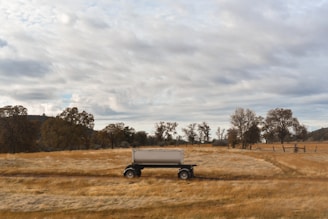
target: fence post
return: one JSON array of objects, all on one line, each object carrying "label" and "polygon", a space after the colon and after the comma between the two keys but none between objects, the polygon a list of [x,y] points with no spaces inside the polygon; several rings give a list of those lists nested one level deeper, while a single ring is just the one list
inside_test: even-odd
[{"label": "fence post", "polygon": [[283,144],[282,147],[284,152],[285,152],[285,148]]}]

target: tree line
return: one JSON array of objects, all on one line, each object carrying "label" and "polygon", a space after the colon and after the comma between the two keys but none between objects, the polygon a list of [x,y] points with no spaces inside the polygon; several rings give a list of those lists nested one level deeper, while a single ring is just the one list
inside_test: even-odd
[{"label": "tree line", "polygon": [[101,148],[134,147],[144,145],[159,145],[213,143],[213,145],[222,146],[230,145],[233,147],[240,145],[244,149],[264,139],[267,143],[279,140],[282,143],[287,140],[305,140],[307,132],[306,127],[300,124],[297,119],[293,117],[291,109],[284,109],[278,108],[269,111],[266,118],[257,115],[250,109],[237,108],[231,116],[231,123],[232,127],[226,131],[218,127],[216,131],[217,138],[211,138],[211,129],[208,123],[204,122],[198,124],[192,123],[181,129],[183,136],[179,135],[177,131],[178,123],[174,122],[162,122],[155,123],[153,136],[143,131],[137,131],[132,127],[127,126],[123,123],[117,123],[109,124],[100,131],[93,130],[94,126],[94,116],[86,111],[79,111],[78,107],[67,108],[61,113],[54,117],[40,116],[28,116],[27,109],[23,106],[5,106],[0,109],[0,153],[9,153],[64,150],[95,149]]},{"label": "tree line", "polygon": [[254,144],[263,140],[267,143],[277,142],[278,141],[282,144],[286,141],[305,141],[307,137],[308,132],[306,126],[300,123],[296,117],[293,117],[292,109],[276,108],[268,111],[266,118],[260,117],[262,116],[257,116],[255,112],[249,109],[237,108],[231,116],[231,120],[232,128],[229,129],[227,135],[228,141],[231,146],[234,147],[239,143],[243,149],[250,147]]}]

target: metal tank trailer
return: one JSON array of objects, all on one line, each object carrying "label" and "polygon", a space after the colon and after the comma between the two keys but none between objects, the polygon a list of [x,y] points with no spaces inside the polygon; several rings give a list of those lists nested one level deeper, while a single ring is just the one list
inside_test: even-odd
[{"label": "metal tank trailer", "polygon": [[185,180],[194,177],[194,172],[193,168],[197,164],[183,164],[184,156],[184,150],[170,149],[132,149],[132,163],[125,168],[123,175],[128,178],[140,177],[143,169],[148,168],[179,168],[178,175],[179,178]]}]

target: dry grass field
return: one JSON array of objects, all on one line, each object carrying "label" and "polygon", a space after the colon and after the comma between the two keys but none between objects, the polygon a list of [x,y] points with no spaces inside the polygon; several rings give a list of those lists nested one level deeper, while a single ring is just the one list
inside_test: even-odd
[{"label": "dry grass field", "polygon": [[284,153],[280,145],[275,145],[275,152],[272,145],[256,145],[253,151],[206,146],[199,146],[179,147],[185,150],[185,163],[196,163],[195,172],[196,177],[190,180],[179,180],[177,176],[178,169],[147,169],[143,171],[141,178],[127,179],[122,176],[123,169],[131,162],[131,149],[124,149],[85,151],[75,151],[22,154],[0,154],[0,218],[77,218],[206,218],[328,218],[328,144],[322,143],[305,143],[307,152],[292,153],[292,150]]}]

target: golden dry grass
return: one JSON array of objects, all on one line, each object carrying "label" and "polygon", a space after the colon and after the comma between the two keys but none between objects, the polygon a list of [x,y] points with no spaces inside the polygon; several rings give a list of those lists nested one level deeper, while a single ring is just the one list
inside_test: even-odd
[{"label": "golden dry grass", "polygon": [[[8,155],[4,154],[0,155],[0,218],[134,218],[328,218],[328,145],[321,143],[316,152],[309,150],[305,153],[284,153],[280,150],[272,151],[272,145],[256,145],[257,150],[253,151],[202,146],[185,147],[185,163],[196,163],[195,171],[196,179],[184,181],[177,179],[177,169],[147,169],[143,171],[142,177],[134,179],[126,179],[121,175],[124,169],[131,161],[131,149],[124,149],[41,153]],[[309,148],[315,148],[315,143],[311,144],[307,143]]]}]

